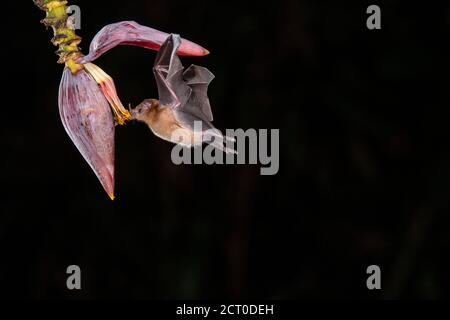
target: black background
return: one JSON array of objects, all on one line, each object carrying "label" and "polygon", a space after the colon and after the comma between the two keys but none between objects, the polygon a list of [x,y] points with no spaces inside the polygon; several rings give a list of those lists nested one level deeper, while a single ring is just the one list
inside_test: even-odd
[{"label": "black background", "polygon": [[[293,299],[304,298],[444,298],[449,296],[450,202],[450,182],[449,5],[415,4],[400,1],[351,3],[285,0],[268,3],[236,1],[71,1],[82,8],[81,46],[86,53],[91,38],[106,24],[129,19],[160,30],[177,33],[210,49],[211,55],[201,58],[181,58],[185,66],[195,63],[208,68],[217,76],[208,90],[218,128],[260,128],[281,130],[280,171],[276,176],[259,176],[259,166],[173,166],[170,157],[172,145],[153,136],[143,124],[133,123],[116,130],[116,201],[111,202],[63,129],[58,112],[57,97],[62,68],[49,41],[53,34],[38,22],[44,15],[30,0],[7,3],[3,10],[2,65],[3,77],[1,141],[0,296],[12,298],[90,298],[186,299],[237,298]],[[135,105],[157,95],[152,69],[155,52],[133,47],[117,47],[95,62],[114,78],[123,103]],[[76,293],[66,289],[66,268],[73,263],[82,268],[82,290]],[[373,263],[382,269],[382,291],[366,290],[366,268]],[[371,4],[381,5],[382,30],[366,29],[366,7]]]}]

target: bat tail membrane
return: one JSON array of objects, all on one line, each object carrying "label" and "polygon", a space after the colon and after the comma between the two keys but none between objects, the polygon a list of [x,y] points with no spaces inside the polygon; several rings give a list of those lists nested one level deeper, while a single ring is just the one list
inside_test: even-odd
[{"label": "bat tail membrane", "polygon": [[224,143],[219,143],[215,141],[213,144],[214,147],[221,151],[226,153],[227,154],[238,154],[236,150],[227,147],[222,144]]},{"label": "bat tail membrane", "polygon": [[[226,153],[232,153],[237,154],[237,152],[232,149],[225,146],[227,144],[224,142],[235,142],[236,140],[232,137],[227,136],[222,134],[222,132],[213,126],[213,124],[207,121],[200,121],[196,116],[191,114],[184,111],[177,111],[175,114],[177,120],[189,129],[195,132],[201,132],[202,136],[203,142],[208,143],[212,145],[218,149]],[[201,126],[199,129],[199,121]]]},{"label": "bat tail membrane", "polygon": [[238,152],[233,149],[229,148],[224,144],[225,140],[229,141],[233,141],[234,139],[229,137],[222,134],[220,130],[219,130],[215,128],[213,130],[209,130],[205,133],[205,137],[208,141],[212,140],[211,144],[216,148],[228,154],[229,153],[238,154],[236,153]]},{"label": "bat tail membrane", "polygon": [[232,142],[236,142],[236,139],[234,137],[224,136],[226,140]]}]

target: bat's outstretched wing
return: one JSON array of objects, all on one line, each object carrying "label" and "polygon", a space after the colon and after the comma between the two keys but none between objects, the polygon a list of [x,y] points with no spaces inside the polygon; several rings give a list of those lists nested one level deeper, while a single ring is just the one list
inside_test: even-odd
[{"label": "bat's outstretched wing", "polygon": [[183,67],[179,58],[176,53],[181,42],[180,36],[171,34],[164,43],[158,53],[153,70],[156,78],[161,106],[162,105],[174,108],[176,112],[188,113],[193,116],[205,121],[212,121],[213,117],[207,93],[209,83],[213,80],[214,76],[208,69],[198,66],[193,65],[183,72]]},{"label": "bat's outstretched wing", "polygon": [[179,35],[170,35],[166,40],[157,55],[153,69],[157,84],[160,103],[165,106],[176,108],[180,107],[187,102],[191,93],[191,89],[186,84],[183,80],[183,67],[179,59],[176,54],[176,51],[179,46],[181,41]]},{"label": "bat's outstretched wing", "polygon": [[209,121],[213,121],[213,116],[210,104],[207,93],[208,87],[210,82],[214,79],[214,75],[206,68],[194,65],[191,65],[184,73],[184,79],[188,85],[192,90],[190,98],[184,109],[185,112],[188,112],[198,116],[203,120]]}]

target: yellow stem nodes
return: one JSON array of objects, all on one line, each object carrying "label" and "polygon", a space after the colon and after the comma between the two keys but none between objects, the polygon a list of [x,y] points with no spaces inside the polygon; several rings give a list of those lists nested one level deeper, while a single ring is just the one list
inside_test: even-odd
[{"label": "yellow stem nodes", "polygon": [[[76,35],[75,31],[68,26],[67,1],[49,0],[34,0],[34,3],[42,10],[46,12],[46,18],[41,21],[46,27],[52,27],[54,34],[52,41],[53,45],[58,46],[57,55],[60,57],[58,63],[64,64],[71,60],[75,61],[82,56],[78,47],[81,41],[80,37]],[[69,64],[73,66],[68,68],[73,72],[78,72],[81,67],[74,67],[74,63]]]}]

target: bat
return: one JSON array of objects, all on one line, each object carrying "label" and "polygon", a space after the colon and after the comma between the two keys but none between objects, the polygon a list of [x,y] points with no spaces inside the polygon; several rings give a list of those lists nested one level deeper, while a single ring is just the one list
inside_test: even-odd
[{"label": "bat", "polygon": [[163,44],[157,55],[154,65],[153,70],[157,85],[159,99],[147,99],[131,110],[132,118],[146,123],[155,135],[165,140],[188,147],[199,146],[204,142],[208,142],[218,149],[227,153],[237,153],[233,150],[223,145],[225,141],[234,141],[234,139],[224,135],[212,125],[213,116],[207,93],[208,87],[214,76],[208,69],[200,66],[192,65],[185,70],[177,54],[181,39],[179,35],[171,34]]}]

